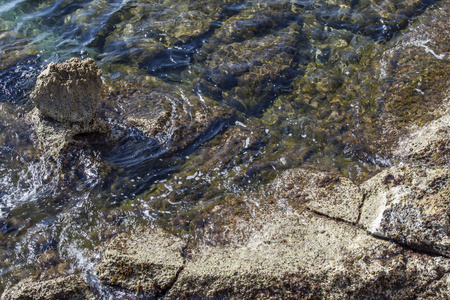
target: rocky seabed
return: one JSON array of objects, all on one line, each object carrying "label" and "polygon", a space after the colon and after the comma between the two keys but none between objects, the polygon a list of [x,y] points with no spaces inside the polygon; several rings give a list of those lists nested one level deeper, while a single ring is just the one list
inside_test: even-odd
[{"label": "rocky seabed", "polygon": [[[188,241],[160,228],[139,228],[135,232],[116,235],[97,249],[98,257],[92,258],[96,265],[94,274],[78,274],[40,281],[28,278],[4,292],[2,299],[94,299],[98,298],[147,299],[420,299],[450,299],[450,293],[450,114],[448,108],[449,90],[447,73],[441,92],[434,95],[442,104],[439,108],[439,117],[428,123],[399,129],[392,123],[386,125],[387,135],[399,136],[390,150],[393,163],[374,176],[358,184],[343,176],[332,172],[301,168],[288,169],[275,179],[246,197],[266,201],[249,215],[224,215],[221,221],[204,230],[202,239],[195,242]],[[441,39],[441,31],[426,31],[428,44],[414,43],[415,33],[430,25],[419,22],[400,35],[396,43],[403,43],[409,52],[417,52],[423,61],[440,61],[443,69],[448,67],[449,61],[448,35]],[[449,13],[449,3],[444,1],[436,10],[444,15]],[[395,58],[395,52],[393,48],[385,52],[384,59]],[[450,25],[448,19],[441,23],[441,30],[449,32]]]}]

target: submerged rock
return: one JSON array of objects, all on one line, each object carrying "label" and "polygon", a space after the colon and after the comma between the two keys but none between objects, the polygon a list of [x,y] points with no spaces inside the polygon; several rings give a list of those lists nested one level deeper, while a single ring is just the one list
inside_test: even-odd
[{"label": "submerged rock", "polygon": [[224,22],[223,27],[217,30],[209,42],[204,44],[196,58],[200,61],[204,60],[205,68],[204,78],[199,82],[201,88],[208,93],[224,101],[234,108],[250,115],[259,114],[270,105],[273,100],[289,86],[296,74],[295,68],[307,58],[304,42],[304,37],[301,32],[301,26],[293,14],[285,9],[264,8],[260,11],[252,9],[246,10]]},{"label": "submerged rock", "polygon": [[36,86],[30,96],[36,106],[43,116],[48,117],[62,123],[88,123],[93,120],[98,102],[100,98],[102,90],[102,85],[101,72],[94,60],[89,58],[84,60],[73,58],[65,62],[57,64],[51,62],[48,66],[37,78]]},{"label": "submerged rock", "polygon": [[407,135],[400,138],[397,149],[392,152],[398,158],[404,160],[411,160],[417,162],[421,162],[433,165],[450,165],[450,115],[447,114],[436,120]]},{"label": "submerged rock", "polygon": [[43,281],[34,281],[30,278],[22,281],[9,290],[5,291],[2,297],[5,300],[13,300],[17,299],[26,300],[48,300],[71,299],[97,299],[91,291],[91,287],[82,279],[77,275],[72,275],[64,277]]}]

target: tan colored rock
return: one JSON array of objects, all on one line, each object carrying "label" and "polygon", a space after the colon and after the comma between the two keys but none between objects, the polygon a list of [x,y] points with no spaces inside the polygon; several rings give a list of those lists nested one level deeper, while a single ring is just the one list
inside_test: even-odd
[{"label": "tan colored rock", "polygon": [[401,138],[398,147],[394,152],[395,156],[401,159],[420,161],[431,164],[439,165],[450,164],[450,115],[448,114],[440,118]]},{"label": "tan colored rock", "polygon": [[182,249],[187,245],[182,240],[170,234],[158,229],[156,230],[143,232],[132,235],[123,234],[113,238],[110,242],[104,249],[101,262],[98,266],[98,277],[103,284],[114,286],[137,292],[155,296],[162,294],[173,284],[179,272],[183,268],[184,260],[182,256]]},{"label": "tan colored rock", "polygon": [[95,114],[97,105],[100,98],[102,87],[101,72],[94,60],[89,58],[84,60],[73,58],[65,62],[57,64],[51,62],[46,69],[39,75],[34,89],[30,96],[36,106],[43,115],[62,123],[89,123],[93,118]]},{"label": "tan colored rock", "polygon": [[353,183],[350,179],[332,173],[298,168],[286,171],[280,178],[276,180],[275,187],[281,194],[280,196],[287,197],[303,204],[310,209],[333,218],[341,219],[351,223],[356,223],[359,215],[359,208],[362,202],[363,195],[358,186]]},{"label": "tan colored rock", "polygon": [[30,278],[22,281],[9,290],[5,291],[2,296],[2,300],[51,300],[74,299],[96,299],[91,290],[91,287],[81,278],[77,275],[72,275],[43,281],[34,281]]},{"label": "tan colored rock", "polygon": [[[253,231],[246,241],[222,246],[203,245],[191,252],[185,266],[167,297],[178,298],[198,297],[203,298],[225,297],[231,299],[267,299],[273,297],[280,299],[320,299],[325,296],[330,299],[365,298],[365,297],[399,299],[407,299],[413,297],[433,280],[440,278],[441,272],[448,272],[450,265],[448,259],[416,254],[390,242],[374,238],[363,231],[349,224],[333,220],[308,212],[297,213],[276,214],[261,216],[246,227],[248,231]],[[262,224],[261,228],[256,229],[255,223]]]},{"label": "tan colored rock", "polygon": [[425,291],[418,295],[417,299],[428,299],[432,300],[437,299],[450,299],[450,274],[445,274],[443,277],[438,280],[431,282],[429,286],[427,287]]},{"label": "tan colored rock", "polygon": [[450,256],[450,219],[449,215],[450,195],[450,170],[446,168],[432,168],[424,166],[414,166],[402,164],[385,170],[364,183],[361,187],[366,193],[359,224],[369,232],[377,236],[390,239],[413,248],[443,255]]}]

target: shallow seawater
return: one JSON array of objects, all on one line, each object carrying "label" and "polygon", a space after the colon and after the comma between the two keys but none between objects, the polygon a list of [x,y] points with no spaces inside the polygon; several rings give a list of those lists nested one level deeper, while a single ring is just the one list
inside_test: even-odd
[{"label": "shallow seawater", "polygon": [[[26,277],[47,278],[64,274],[83,272],[106,298],[115,292],[101,287],[96,281],[92,258],[96,246],[119,232],[132,230],[140,225],[161,226],[189,239],[196,239],[217,207],[228,207],[227,212],[239,213],[255,203],[245,195],[261,188],[285,170],[296,167],[304,167],[339,173],[359,183],[392,163],[389,155],[380,150],[379,140],[383,134],[382,108],[375,95],[383,72],[374,62],[380,57],[385,43],[408,25],[409,21],[436,1],[406,0],[397,2],[356,0],[351,1],[281,0],[265,1],[215,0],[169,1],[96,0],[60,1],[0,0],[0,291]],[[56,157],[37,145],[32,124],[27,117],[33,107],[28,97],[38,74],[51,62],[60,62],[75,56],[81,58],[92,57],[102,69],[106,92],[98,112],[121,137],[113,143],[101,142],[102,137],[80,136],[80,141]],[[162,125],[147,132],[142,124],[144,118],[161,118]]]}]

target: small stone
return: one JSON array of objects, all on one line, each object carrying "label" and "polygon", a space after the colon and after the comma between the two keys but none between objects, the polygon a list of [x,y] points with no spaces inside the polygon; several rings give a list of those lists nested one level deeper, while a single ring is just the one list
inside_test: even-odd
[{"label": "small stone", "polygon": [[78,58],[73,58],[65,62],[56,64],[51,62],[46,69],[39,75],[34,89],[30,96],[36,106],[43,116],[48,117],[62,123],[89,123],[94,117],[101,92],[102,87],[101,72],[93,59],[89,58],[82,60]]}]

